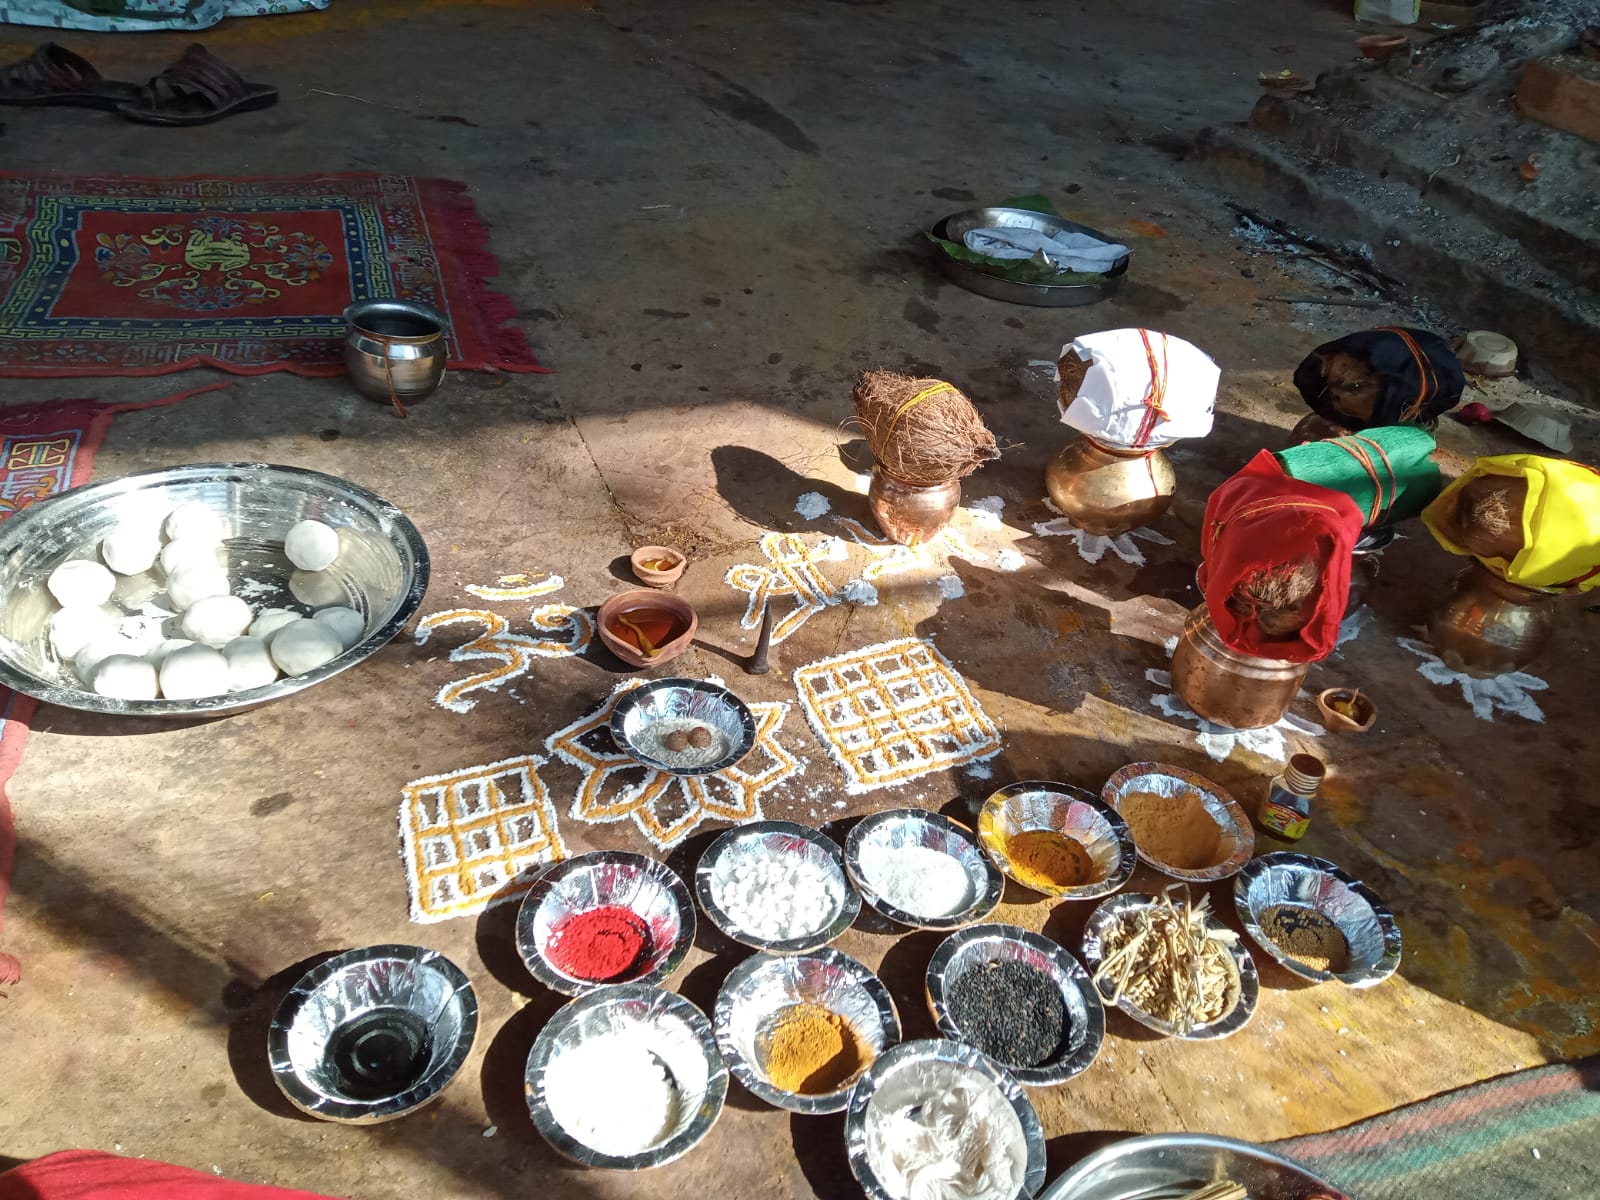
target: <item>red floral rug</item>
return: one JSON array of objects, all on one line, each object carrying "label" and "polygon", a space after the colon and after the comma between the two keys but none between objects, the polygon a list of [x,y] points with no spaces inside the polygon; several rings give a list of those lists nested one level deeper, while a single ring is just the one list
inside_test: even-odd
[{"label": "red floral rug", "polygon": [[353,301],[392,297],[422,301],[448,318],[449,366],[465,369],[541,371],[522,332],[506,323],[517,315],[509,299],[487,289],[483,279],[498,272],[476,209],[460,182],[364,173],[284,179],[147,179],[127,177],[38,178],[0,172],[0,376],[156,375],[207,364],[240,375],[284,370],[311,377],[342,374],[343,309]]},{"label": "red floral rug", "polygon": [[[202,393],[233,386],[226,382],[193,389],[151,402],[107,405],[93,400],[72,400],[19,408],[0,408],[0,520],[88,480],[95,455],[115,415],[123,412],[172,404]],[[0,687],[0,917],[8,894],[16,846],[15,828],[5,789],[19,761],[37,703],[33,699]],[[16,959],[0,951],[0,987],[17,980],[20,971]]]}]

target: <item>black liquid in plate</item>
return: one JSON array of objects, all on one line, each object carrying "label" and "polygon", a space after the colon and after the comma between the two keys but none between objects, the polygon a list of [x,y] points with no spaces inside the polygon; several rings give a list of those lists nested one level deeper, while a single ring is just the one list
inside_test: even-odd
[{"label": "black liquid in plate", "polygon": [[404,1009],[379,1009],[364,1014],[336,1029],[329,1040],[326,1057],[342,1092],[356,1100],[378,1100],[394,1096],[416,1085],[426,1072],[431,1055],[431,1034],[427,1023],[415,1013]]}]

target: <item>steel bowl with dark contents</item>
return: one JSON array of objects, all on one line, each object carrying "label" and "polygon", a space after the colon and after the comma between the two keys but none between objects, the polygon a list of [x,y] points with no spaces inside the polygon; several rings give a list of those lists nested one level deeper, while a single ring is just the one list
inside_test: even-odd
[{"label": "steel bowl with dark contents", "polygon": [[471,984],[458,967],[435,951],[409,945],[379,945],[341,953],[311,969],[292,988],[277,1009],[268,1031],[269,1064],[277,1085],[295,1107],[320,1119],[349,1124],[371,1124],[398,1118],[437,1098],[457,1073],[472,1049],[479,1012]]},{"label": "steel bowl with dark contents", "polygon": [[[696,922],[693,898],[685,882],[665,864],[644,855],[619,851],[595,851],[555,863],[541,872],[521,902],[516,921],[517,949],[533,978],[564,995],[580,995],[598,988],[625,983],[661,984],[680,968],[693,942]],[[561,969],[551,955],[552,947],[570,921],[586,913],[614,906],[630,913],[641,940],[640,954],[613,978],[585,979]]]},{"label": "steel bowl with dark contents", "polygon": [[[805,1114],[837,1113],[845,1108],[855,1082],[872,1061],[900,1040],[901,1027],[892,998],[881,980],[857,960],[826,947],[811,953],[786,957],[756,955],[736,965],[719,991],[714,1018],[719,1047],[735,1078],[756,1096],[777,1107]],[[852,1073],[824,1090],[808,1091],[786,1090],[773,1080],[768,1067],[774,1032],[786,1011],[802,1005],[823,1009],[847,1022],[867,1056]]]},{"label": "steel bowl with dark contents", "polygon": [[[364,661],[398,634],[420,606],[429,578],[429,555],[420,533],[404,513],[367,489],[333,476],[294,467],[246,463],[222,463],[159,469],[77,488],[24,509],[0,524],[0,683],[53,704],[89,712],[146,717],[206,717],[246,710],[291,695]],[[353,608],[365,622],[358,641],[325,664],[262,686],[193,699],[122,700],[92,691],[53,648],[49,625],[58,608],[45,583],[54,569],[72,559],[97,559],[105,536],[124,524],[158,524],[166,513],[187,502],[202,503],[224,518],[228,585],[254,609],[280,607],[302,614],[333,605]],[[291,526],[307,518],[325,522],[338,532],[338,556],[322,571],[299,571],[284,554],[284,538]],[[139,615],[163,594],[168,582],[158,566],[134,576],[120,576],[111,603],[131,619]]]},{"label": "steel bowl with dark contents", "polygon": [[753,748],[756,736],[755,717],[747,705],[726,688],[710,682],[683,678],[654,680],[622,694],[610,716],[610,732],[619,749],[647,767],[670,774],[689,777],[713,774],[736,764]]},{"label": "steel bowl with dark contents", "polygon": [[[1402,956],[1401,932],[1389,907],[1367,886],[1330,861],[1302,853],[1278,852],[1252,859],[1234,879],[1234,906],[1249,935],[1288,971],[1314,982],[1335,981],[1357,988],[1372,987],[1394,975]],[[1325,967],[1306,962],[1268,932],[1269,923],[1286,941],[1304,941],[1309,949],[1330,960]],[[1332,946],[1328,944],[1329,925],[1337,935]]]},{"label": "steel bowl with dark contents", "polygon": [[[694,888],[701,907],[721,931],[733,940],[775,954],[802,953],[820,948],[835,940],[855,921],[862,901],[846,875],[842,852],[836,843],[818,830],[794,822],[773,820],[753,823],[724,832],[705,852],[695,870]],[[738,886],[741,871],[767,861],[793,859],[825,883],[818,898],[824,909],[818,924],[811,930],[788,937],[764,932],[746,915],[736,914],[732,889]]]},{"label": "steel bowl with dark contents", "polygon": [[[1050,897],[1068,900],[1098,899],[1125,886],[1138,862],[1128,827],[1117,812],[1092,793],[1068,785],[1043,781],[1023,781],[1003,787],[989,796],[978,817],[979,843],[998,868],[1021,886]],[[1030,833],[1057,834],[1080,846],[1087,863],[1082,882],[1052,886],[1018,877],[1009,844],[1013,838]]]},{"label": "steel bowl with dark contents", "polygon": [[1052,1086],[1063,1083],[1087,1069],[1097,1057],[1105,1036],[1105,1015],[1101,999],[1084,967],[1065,949],[1039,934],[1005,924],[982,924],[963,929],[947,937],[936,950],[925,973],[928,1005],[942,1035],[955,1041],[977,1045],[972,1030],[963,1028],[952,1009],[952,992],[968,973],[996,964],[1017,963],[1043,976],[1060,995],[1065,1024],[1064,1037],[1044,1061],[1025,1066],[1006,1061],[1004,1056],[982,1046],[1023,1085],[1033,1087]]}]

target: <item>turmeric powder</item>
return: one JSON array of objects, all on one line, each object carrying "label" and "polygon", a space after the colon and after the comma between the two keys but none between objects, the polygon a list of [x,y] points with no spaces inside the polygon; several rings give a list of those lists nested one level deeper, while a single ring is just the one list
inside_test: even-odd
[{"label": "turmeric powder", "polygon": [[805,1095],[823,1095],[836,1091],[860,1074],[872,1061],[874,1053],[844,1017],[813,1003],[796,1003],[777,1013],[767,1038],[768,1046],[764,1068],[769,1081],[783,1091]]},{"label": "turmeric powder", "polygon": [[1093,881],[1096,865],[1084,846],[1074,838],[1052,830],[1026,830],[1004,840],[1004,849],[1013,877],[1026,886],[1046,893],[1064,888],[1079,886]]}]

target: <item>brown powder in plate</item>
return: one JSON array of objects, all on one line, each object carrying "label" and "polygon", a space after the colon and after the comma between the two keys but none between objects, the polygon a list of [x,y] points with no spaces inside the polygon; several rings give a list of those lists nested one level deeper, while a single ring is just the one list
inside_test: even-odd
[{"label": "brown powder in plate", "polygon": [[1349,959],[1348,944],[1341,930],[1330,918],[1310,907],[1290,904],[1278,904],[1263,910],[1259,920],[1262,930],[1273,943],[1295,961],[1311,969],[1337,973],[1348,969]]},{"label": "brown powder in plate", "polygon": [[1128,825],[1136,845],[1150,857],[1164,864],[1183,870],[1197,870],[1215,865],[1220,859],[1222,828],[1206,809],[1201,794],[1193,790],[1185,790],[1171,797],[1148,791],[1133,791],[1120,798],[1117,809]]}]

